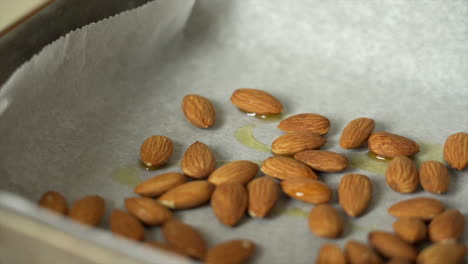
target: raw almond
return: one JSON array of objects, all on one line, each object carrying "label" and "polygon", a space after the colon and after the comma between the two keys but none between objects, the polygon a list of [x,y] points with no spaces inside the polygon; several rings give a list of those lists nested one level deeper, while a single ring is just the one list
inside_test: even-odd
[{"label": "raw almond", "polygon": [[202,180],[195,181],[191,181],[184,184],[178,186],[170,190],[165,193],[158,199],[160,203],[172,209],[185,209],[197,207],[204,204],[208,202],[210,198],[214,188],[212,184],[206,181]]},{"label": "raw almond", "polygon": [[216,112],[214,107],[210,101],[206,98],[202,96],[194,94],[189,94],[191,95],[186,95],[183,99],[182,105],[182,109],[187,120],[193,125],[200,128],[208,128],[212,126],[215,122],[216,116]]},{"label": "raw almond", "polygon": [[158,196],[175,187],[185,183],[186,179],[184,175],[174,172],[170,172],[155,176],[149,179],[142,182],[137,186],[135,187],[134,192],[142,196],[149,197],[154,197]]},{"label": "raw almond", "polygon": [[208,250],[204,263],[209,264],[224,264],[222,263],[231,264],[241,264],[246,262],[253,254],[255,250],[256,246],[252,241],[248,240],[242,240],[231,240],[220,244]]},{"label": "raw almond", "polygon": [[155,135],[157,136],[152,136],[146,139],[141,146],[140,151],[140,158],[142,163],[147,167],[152,169],[160,166],[168,162],[173,152],[173,144],[171,139],[167,137],[163,136]]},{"label": "raw almond", "polygon": [[407,259],[401,258],[394,258],[390,259],[387,263],[388,264],[412,264],[413,262]]},{"label": "raw almond", "polygon": [[173,254],[187,258],[188,256],[184,252],[173,246],[169,244],[159,242],[155,241],[146,241],[145,244],[151,247],[163,250]]},{"label": "raw almond", "polygon": [[150,198],[142,197],[133,197],[125,199],[125,206],[128,211],[133,215],[146,224],[151,225],[159,225],[164,223],[172,218],[172,214],[167,208],[160,204],[156,201]]},{"label": "raw almond", "polygon": [[226,183],[218,185],[213,193],[211,201],[211,205],[214,212],[219,221],[228,226],[234,226],[241,220],[244,215],[248,205],[248,195],[244,185],[235,182],[233,183]]},{"label": "raw almond", "polygon": [[266,216],[275,205],[279,197],[279,185],[271,177],[265,176],[253,180],[247,185],[248,195],[248,211],[249,215],[255,218],[262,218]]},{"label": "raw almond", "polygon": [[463,263],[463,259],[465,254],[465,248],[463,245],[452,242],[446,243],[435,243],[428,247],[427,247],[421,251],[417,258],[417,264],[452,264]]},{"label": "raw almond", "polygon": [[371,180],[367,176],[360,174],[346,174],[341,180],[338,189],[339,202],[344,211],[350,216],[355,217],[360,216],[368,207],[370,203],[372,197],[372,193],[373,189]]},{"label": "raw almond", "polygon": [[346,254],[350,263],[353,264],[379,264],[383,263],[382,259],[370,248],[366,245],[362,243],[358,242],[354,240],[349,240],[346,244],[345,249],[346,247]]},{"label": "raw almond", "polygon": [[460,171],[464,169],[468,164],[468,133],[460,132],[447,137],[444,147],[444,159],[454,168]]},{"label": "raw almond", "polygon": [[439,242],[447,240],[456,240],[463,236],[464,228],[465,217],[458,210],[454,209],[450,209],[442,213],[437,216],[430,222],[429,227],[429,233],[430,239],[434,242]]},{"label": "raw almond", "polygon": [[265,174],[278,179],[283,180],[293,178],[301,178],[316,179],[318,178],[314,171],[310,168],[304,164],[292,158],[285,157],[279,156],[272,156],[264,161],[261,167],[261,171]]},{"label": "raw almond", "polygon": [[393,134],[386,132],[376,132],[372,133],[368,140],[368,149],[376,154],[384,157],[391,158],[402,155],[405,156],[410,156],[415,154],[419,152],[419,145],[413,141],[409,139],[399,135]]},{"label": "raw almond", "polygon": [[373,131],[375,126],[374,120],[369,118],[361,117],[363,118],[358,118],[351,121],[344,129],[341,135],[340,141],[340,145],[342,148],[349,149],[356,148],[360,147],[365,144],[367,140]]},{"label": "raw almond", "polygon": [[308,203],[317,204],[325,203],[331,200],[332,192],[330,188],[324,183],[317,180],[306,178],[292,178],[282,181],[281,184],[282,189],[288,196]]},{"label": "raw almond", "polygon": [[215,185],[226,183],[237,182],[242,184],[246,184],[255,177],[258,172],[258,165],[250,161],[243,160],[236,161],[230,162],[222,166],[217,169],[209,176],[208,181]]},{"label": "raw almond", "polygon": [[163,225],[162,230],[163,235],[166,240],[171,246],[175,247],[178,251],[182,252],[186,255],[199,259],[204,259],[206,252],[206,243],[204,239],[200,233],[193,227],[182,222],[177,220],[170,220]]},{"label": "raw almond", "polygon": [[417,250],[408,243],[404,241],[397,236],[391,233],[382,231],[374,231],[370,232],[368,238],[371,245],[373,247],[384,256],[390,258],[402,258],[407,259],[413,261],[416,259],[418,253]]},{"label": "raw almond", "polygon": [[89,195],[75,202],[72,206],[69,212],[69,217],[74,220],[87,225],[93,226],[97,226],[101,221],[103,217],[105,209],[105,203],[103,198],[97,195]]},{"label": "raw almond", "polygon": [[392,159],[387,168],[386,173],[386,181],[389,187],[398,192],[403,193],[411,193],[416,191],[418,187],[419,181],[419,175],[416,166],[412,160],[405,156],[397,156]]},{"label": "raw almond", "polygon": [[320,249],[315,263],[318,264],[346,264],[347,260],[345,255],[343,251],[336,245],[332,244],[324,244]]},{"label": "raw almond", "polygon": [[346,168],[348,164],[348,160],[342,155],[334,152],[321,150],[306,150],[296,153],[294,156],[294,158],[306,164],[316,171],[327,172],[341,172]]},{"label": "raw almond", "polygon": [[319,204],[314,207],[311,211],[309,215],[308,221],[309,227],[312,233],[318,236],[328,238],[335,238],[340,237],[343,231],[343,227],[344,223],[342,218],[336,209],[331,206],[327,204]]},{"label": "raw almond", "polygon": [[450,178],[448,169],[445,165],[437,161],[427,161],[422,164],[419,170],[419,175],[421,184],[424,190],[437,194],[445,193],[448,191],[450,184]]},{"label": "raw almond", "polygon": [[38,203],[40,207],[46,208],[62,215],[66,215],[68,211],[68,207],[66,201],[64,197],[61,193],[54,191],[48,191],[42,195]]},{"label": "raw almond", "polygon": [[330,121],[325,117],[321,115],[313,113],[302,113],[304,114],[299,114],[291,116],[281,121],[278,126],[279,129],[285,132],[296,132],[300,131],[309,132],[315,133],[321,135],[328,133],[330,126]]},{"label": "raw almond", "polygon": [[216,167],[216,160],[213,154],[206,144],[196,141],[185,151],[181,164],[182,169],[185,175],[194,178],[199,179],[208,177],[210,173],[214,171]]},{"label": "raw almond", "polygon": [[401,218],[393,223],[393,228],[396,234],[402,239],[407,242],[412,244],[423,241],[427,236],[427,227],[425,223],[421,219],[413,218]]},{"label": "raw almond", "polygon": [[312,149],[318,149],[326,143],[326,139],[323,137],[317,134],[309,132],[292,132],[283,135],[274,140],[271,148],[273,153],[279,155],[291,155],[303,150]]},{"label": "raw almond", "polygon": [[283,107],[280,101],[278,100],[270,94],[264,91],[256,89],[251,89],[246,88],[242,89],[237,89],[232,95],[230,101],[236,106],[240,109],[244,111],[249,113],[264,114],[278,114],[283,111]]},{"label": "raw almond", "polygon": [[389,208],[388,212],[392,215],[399,218],[403,217],[416,218],[424,220],[431,220],[436,216],[442,213],[445,209],[445,205],[438,200],[432,198],[424,197],[416,197],[418,198],[413,198],[396,203]]},{"label": "raw almond", "polygon": [[138,219],[132,215],[124,211],[116,209],[111,215],[110,222],[110,228],[112,232],[121,236],[125,237],[129,239],[138,240],[143,240],[144,236],[144,227]]}]

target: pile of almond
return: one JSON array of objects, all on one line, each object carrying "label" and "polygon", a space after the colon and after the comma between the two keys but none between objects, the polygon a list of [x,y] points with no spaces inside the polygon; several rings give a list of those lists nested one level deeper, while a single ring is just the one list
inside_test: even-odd
[{"label": "pile of almond", "polygon": [[[347,174],[342,177],[337,191],[340,206],[348,218],[343,217],[338,209],[327,203],[332,199],[333,189],[319,179],[319,173],[335,173],[344,171],[348,165],[348,159],[343,154],[319,149],[328,141],[325,137],[330,128],[330,121],[324,116],[313,113],[303,113],[288,117],[279,123],[278,128],[286,133],[273,141],[271,148],[274,155],[266,159],[260,167],[254,162],[243,160],[232,161],[216,169],[216,158],[207,144],[196,141],[186,149],[181,164],[181,172],[169,172],[155,176],[139,184],[133,191],[141,197],[125,198],[125,210],[115,209],[111,216],[109,226],[114,233],[176,254],[201,260],[207,263],[244,263],[254,252],[256,246],[253,241],[243,239],[233,240],[208,248],[202,234],[193,227],[175,219],[173,211],[198,207],[210,203],[215,217],[226,226],[235,227],[247,213],[254,218],[266,218],[279,199],[281,191],[292,198],[315,205],[309,215],[308,224],[311,232],[319,237],[336,238],[343,236],[345,221],[359,216],[367,211],[372,198],[373,184],[368,176],[360,174]],[[415,198],[397,203],[388,209],[389,213],[398,218],[393,226],[395,233],[375,230],[369,234],[369,246],[357,241],[349,240],[343,252],[338,246],[331,244],[324,245],[320,250],[316,263],[383,263],[385,258],[391,263],[459,263],[463,260],[465,247],[457,242],[464,232],[464,216],[456,209],[447,210],[440,201],[430,198]],[[340,139],[340,146],[345,149],[360,148],[367,144],[369,151],[382,158],[390,160],[386,174],[386,182],[391,189],[401,193],[415,192],[421,185],[424,190],[437,194],[447,193],[450,183],[449,171],[444,164],[436,161],[427,161],[418,169],[410,156],[419,152],[419,145],[408,138],[387,132],[374,132],[374,120],[364,117],[352,120],[344,129]],[[94,226],[98,225],[104,213],[104,200],[98,196],[88,196],[74,203],[69,212],[63,195],[50,190],[41,197],[39,204],[82,223]],[[281,113],[283,109],[281,102],[267,92],[255,89],[238,89],[232,94],[231,102],[243,111],[260,115],[272,115]],[[207,98],[199,95],[186,95],[182,103],[183,113],[189,122],[198,128],[210,128],[216,121],[216,112],[214,106]],[[157,168],[169,161],[173,152],[173,141],[166,136],[154,135],[144,140],[140,150],[140,160],[147,168]],[[462,171],[468,164],[468,133],[461,132],[447,137],[444,149],[444,158],[451,167]],[[161,226],[166,242],[144,241],[144,226]],[[420,243],[428,240],[434,242],[421,250]],[[264,175],[257,178],[259,169]]]}]

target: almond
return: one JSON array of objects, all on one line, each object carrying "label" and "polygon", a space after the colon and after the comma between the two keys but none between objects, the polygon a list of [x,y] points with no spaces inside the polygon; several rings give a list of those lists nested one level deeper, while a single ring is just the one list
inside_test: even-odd
[{"label": "almond", "polygon": [[427,227],[425,223],[421,219],[413,218],[401,218],[393,223],[393,228],[396,234],[402,239],[407,242],[412,244],[423,241],[427,236]]},{"label": "almond", "polygon": [[354,240],[349,240],[346,244],[346,254],[350,263],[353,264],[379,264],[383,263],[382,259],[370,248],[366,245],[362,243],[358,242]]},{"label": "almond", "polygon": [[283,111],[283,107],[280,101],[279,101],[274,97],[270,94],[264,91],[256,89],[251,89],[246,88],[242,89],[237,89],[232,95],[230,100],[235,106],[244,111],[249,113],[264,114],[278,114]]},{"label": "almond", "polygon": [[347,260],[345,255],[343,251],[336,245],[332,244],[324,244],[320,249],[315,263],[318,264],[346,264]]},{"label": "almond", "polygon": [[189,94],[191,95],[186,95],[183,99],[182,105],[182,109],[186,118],[190,123],[196,127],[203,128],[208,128],[212,126],[215,122],[216,116],[216,112],[214,107],[210,101],[206,98],[202,96],[194,94]]},{"label": "almond", "polygon": [[267,175],[278,179],[283,180],[291,178],[303,178],[316,179],[318,178],[314,171],[310,168],[304,164],[294,159],[286,157],[278,156],[272,156],[264,161],[261,167],[261,171]]},{"label": "almond", "polygon": [[231,240],[220,244],[210,249],[207,254],[204,263],[209,264],[220,264],[224,263],[233,264],[241,264],[246,262],[253,254],[255,250],[256,246],[252,241],[248,240]]},{"label": "almond", "polygon": [[342,148],[349,149],[356,148],[360,147],[365,144],[367,140],[375,128],[375,124],[373,119],[362,117],[363,118],[358,118],[351,121],[344,129],[341,135],[340,141],[340,145]]},{"label": "almond", "polygon": [[403,217],[416,218],[424,220],[431,220],[436,216],[440,214],[445,210],[445,206],[438,200],[432,198],[424,197],[416,197],[418,198],[413,198],[396,203],[389,208],[388,212],[392,215],[399,218]]},{"label": "almond", "polygon": [[372,193],[373,189],[371,180],[367,176],[360,174],[346,174],[341,180],[338,189],[339,202],[344,211],[350,216],[355,217],[360,216],[368,207],[370,203],[372,197]]},{"label": "almond", "polygon": [[468,164],[468,133],[460,132],[447,137],[444,147],[444,158],[447,162],[449,164],[454,168],[460,171],[464,169]]},{"label": "almond", "polygon": [[61,193],[54,191],[48,191],[42,195],[38,203],[40,207],[46,208],[62,215],[66,215],[68,211],[68,207],[66,201],[64,197]]},{"label": "almond", "polygon": [[110,228],[112,232],[121,236],[125,237],[129,239],[138,240],[143,240],[144,236],[144,227],[138,219],[132,215],[124,211],[116,209],[111,215],[110,222]]},{"label": "almond", "polygon": [[456,240],[463,236],[464,228],[465,217],[459,211],[454,209],[450,209],[438,215],[430,222],[429,227],[429,233],[430,239],[434,242],[439,242],[447,240]]},{"label": "almond", "polygon": [[403,193],[411,193],[416,191],[418,187],[419,182],[419,178],[418,171],[415,164],[412,160],[405,156],[397,156],[392,159],[387,168],[386,173],[386,181],[389,187],[398,192]]},{"label": "almond", "polygon": [[216,167],[216,160],[213,154],[206,144],[196,141],[185,151],[181,164],[182,169],[185,174],[186,175],[193,178],[199,179],[208,177],[210,173],[214,171]]},{"label": "almond", "polygon": [[391,233],[382,231],[374,231],[370,232],[368,238],[371,245],[373,247],[384,256],[390,258],[402,258],[414,261],[416,258],[418,253],[416,249],[414,248],[408,243],[404,241],[397,236]]},{"label": "almond", "polygon": [[146,241],[145,244],[151,247],[163,250],[173,254],[187,258],[188,257],[184,252],[173,246],[172,245],[159,242],[155,241]]},{"label": "almond", "polygon": [[445,193],[448,191],[450,184],[450,178],[448,169],[445,165],[437,161],[427,161],[422,164],[419,170],[419,175],[421,184],[424,190],[437,194]]},{"label": "almond", "polygon": [[142,163],[147,167],[152,169],[160,166],[168,162],[173,152],[173,144],[171,139],[167,137],[163,136],[155,135],[157,136],[152,136],[146,139],[141,146],[140,151],[140,158]]},{"label": "almond", "polygon": [[253,180],[247,185],[248,195],[248,211],[249,215],[255,218],[262,218],[266,216],[275,205],[279,197],[279,185],[271,177],[265,176]]},{"label": "almond", "polygon": [[177,220],[170,220],[163,225],[162,229],[162,233],[164,237],[168,243],[179,251],[184,253],[186,255],[199,259],[204,259],[206,252],[206,243],[204,239],[200,233],[193,227],[182,222]]},{"label": "almond", "polygon": [[343,232],[343,227],[344,223],[342,218],[336,209],[331,206],[327,204],[321,204],[315,206],[311,211],[309,215],[308,221],[309,227],[312,233],[318,236],[328,238],[336,238],[340,236]]},{"label": "almond", "polygon": [[140,183],[139,185],[135,187],[134,192],[142,196],[149,197],[154,197],[158,196],[175,187],[185,183],[186,179],[184,175],[174,172],[167,172],[169,173],[164,173],[153,177]]},{"label": "almond", "polygon": [[419,152],[419,145],[413,141],[407,138],[397,135],[386,132],[376,132],[372,133],[368,140],[368,146],[369,150],[381,156],[391,158],[402,155],[405,156],[410,156],[415,154]]},{"label": "almond", "polygon": [[158,199],[160,203],[172,209],[185,209],[197,207],[206,203],[210,200],[214,188],[212,184],[206,181],[202,180],[196,181],[191,181],[184,184],[178,186],[172,189],[165,193]]},{"label": "almond", "polygon": [[271,148],[273,153],[279,155],[291,155],[303,150],[312,149],[318,149],[326,143],[326,139],[323,137],[317,134],[309,132],[292,132],[283,135],[274,140]]},{"label": "almond", "polygon": [[105,209],[105,203],[103,198],[97,195],[89,195],[75,202],[72,206],[69,212],[69,217],[74,220],[87,225],[93,226],[97,226],[101,221],[104,215]]},{"label": "almond", "polygon": [[463,263],[463,259],[465,254],[465,248],[463,245],[452,242],[445,242],[443,243],[435,243],[428,247],[427,247],[421,251],[417,258],[417,264],[452,264]]},{"label": "almond", "polygon": [[244,215],[248,205],[248,196],[247,192],[245,188],[242,184],[234,182],[235,183],[226,183],[218,185],[213,193],[211,201],[211,205],[214,212],[217,218],[224,224],[228,226],[234,226],[241,220]]},{"label": "almond", "polygon": [[208,181],[215,185],[226,183],[237,182],[242,184],[246,184],[255,177],[258,172],[258,165],[252,162],[243,160],[236,161],[230,162],[222,166],[217,169],[209,176]]},{"label": "almond", "polygon": [[294,158],[306,164],[316,171],[327,172],[341,172],[346,168],[348,164],[348,160],[342,155],[334,152],[321,150],[306,150],[296,153],[294,156]]},{"label": "almond", "polygon": [[291,116],[281,121],[278,126],[279,129],[285,132],[297,132],[302,131],[315,133],[321,135],[328,133],[330,126],[330,121],[325,117],[321,115],[313,113],[302,113],[304,114],[299,114]]},{"label": "almond", "polygon": [[413,262],[407,259],[401,258],[394,258],[390,259],[387,263],[388,264],[412,264]]},{"label": "almond", "polygon": [[332,192],[330,188],[324,183],[317,180],[305,178],[292,178],[282,181],[281,184],[282,189],[288,196],[308,203],[317,204],[325,203],[331,200]]},{"label": "almond", "polygon": [[156,201],[150,198],[142,197],[133,197],[125,199],[125,206],[128,211],[133,215],[146,224],[151,225],[159,225],[171,219],[172,218],[172,214],[167,208],[160,204]]}]

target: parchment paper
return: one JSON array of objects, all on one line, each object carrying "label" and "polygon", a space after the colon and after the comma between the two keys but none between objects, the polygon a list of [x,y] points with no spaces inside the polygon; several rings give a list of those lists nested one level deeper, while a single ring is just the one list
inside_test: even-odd
[{"label": "parchment paper", "polygon": [[[239,143],[233,136],[237,128],[251,124],[255,124],[254,137],[268,145],[281,134],[274,122],[267,122],[241,114],[229,101],[230,94],[237,88],[246,87],[265,89],[281,100],[286,108],[285,116],[305,112],[319,113],[330,118],[331,126],[324,149],[340,152],[346,155],[366,153],[365,149],[349,151],[338,148],[340,132],[350,120],[363,116],[375,118],[377,131],[387,131],[408,137],[416,141],[442,145],[449,134],[468,130],[468,1],[337,1],[268,1],[264,0],[220,1],[197,1],[183,33],[174,36],[189,4],[183,1],[173,4],[183,12],[162,12],[157,2],[81,29],[53,43],[19,69],[0,90],[0,159],[1,189],[20,194],[34,201],[46,190],[55,189],[65,194],[69,202],[88,194],[98,193],[106,198],[108,214],[114,208],[123,208],[123,197],[133,196],[132,188],[113,180],[114,171],[126,166],[137,166],[140,145],[147,136],[158,134],[172,137],[176,149],[169,165],[157,171],[137,170],[138,175],[142,180],[166,171],[180,171],[178,163],[187,147],[196,140],[206,143],[213,149],[218,160],[263,160],[272,154],[257,151]],[[309,233],[305,217],[290,213],[292,209],[307,213],[313,206],[283,198],[272,217],[264,220],[245,218],[237,228],[227,228],[218,222],[209,206],[177,212],[177,216],[200,229],[211,245],[233,238],[250,238],[260,246],[251,263],[312,263],[320,246],[326,242],[336,242],[342,246],[349,238],[366,241],[367,232],[374,229],[390,230],[394,220],[385,210],[396,201],[417,196],[439,197],[449,207],[458,208],[466,215],[468,211],[464,189],[468,182],[467,173],[450,170],[452,182],[449,194],[436,196],[421,190],[414,194],[404,195],[391,191],[381,174],[349,167],[344,173],[358,172],[368,175],[374,183],[374,196],[367,214],[357,219],[351,219],[343,214],[347,224],[343,238],[336,240],[321,239]],[[193,127],[186,121],[180,108],[182,97],[190,92],[207,96],[215,104],[218,120],[213,128],[205,130]],[[321,175],[322,179],[335,190],[332,204],[338,208],[336,188],[343,173]],[[148,233],[155,239],[162,238],[157,228]]]}]

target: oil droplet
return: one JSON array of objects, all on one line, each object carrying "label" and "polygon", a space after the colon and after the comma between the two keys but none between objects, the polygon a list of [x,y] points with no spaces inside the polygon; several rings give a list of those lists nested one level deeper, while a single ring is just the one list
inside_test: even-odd
[{"label": "oil droplet", "polygon": [[438,161],[444,163],[443,154],[443,145],[434,143],[426,142],[418,142],[418,143],[420,147],[420,152],[415,155],[414,159],[416,163],[418,167],[419,166],[423,163],[430,160]]},{"label": "oil droplet", "polygon": [[362,225],[355,224],[351,222],[350,224],[350,228],[352,231],[365,232],[370,232],[376,230],[380,229],[379,228],[378,226],[374,224]]},{"label": "oil droplet", "polygon": [[138,175],[139,169],[139,168],[133,165],[127,165],[125,166],[117,169],[112,172],[111,177],[113,180],[123,185],[125,185],[133,188],[134,187],[138,185],[141,181]]},{"label": "oil droplet", "polygon": [[281,213],[282,214],[289,216],[295,217],[306,218],[308,217],[309,213],[303,209],[295,207],[288,209]]},{"label": "oil droplet", "polygon": [[352,154],[348,156],[350,161],[350,166],[356,168],[383,175],[384,175],[388,165],[388,160],[384,160],[378,159],[371,157],[371,154],[365,153],[361,153],[359,154]]},{"label": "oil droplet", "polygon": [[386,157],[378,154],[371,151],[369,151],[368,154],[371,158],[379,160],[388,161],[392,160],[392,158],[390,157]]},{"label": "oil droplet", "polygon": [[247,116],[254,117],[260,120],[270,122],[275,122],[281,120],[283,116],[282,113],[276,114],[260,114],[247,112],[239,109],[242,113],[246,114]]},{"label": "oil droplet", "polygon": [[258,151],[269,153],[271,153],[271,148],[267,145],[260,142],[254,137],[253,133],[253,129],[256,127],[255,124],[250,124],[238,128],[235,132],[234,136],[240,143],[248,147]]}]

